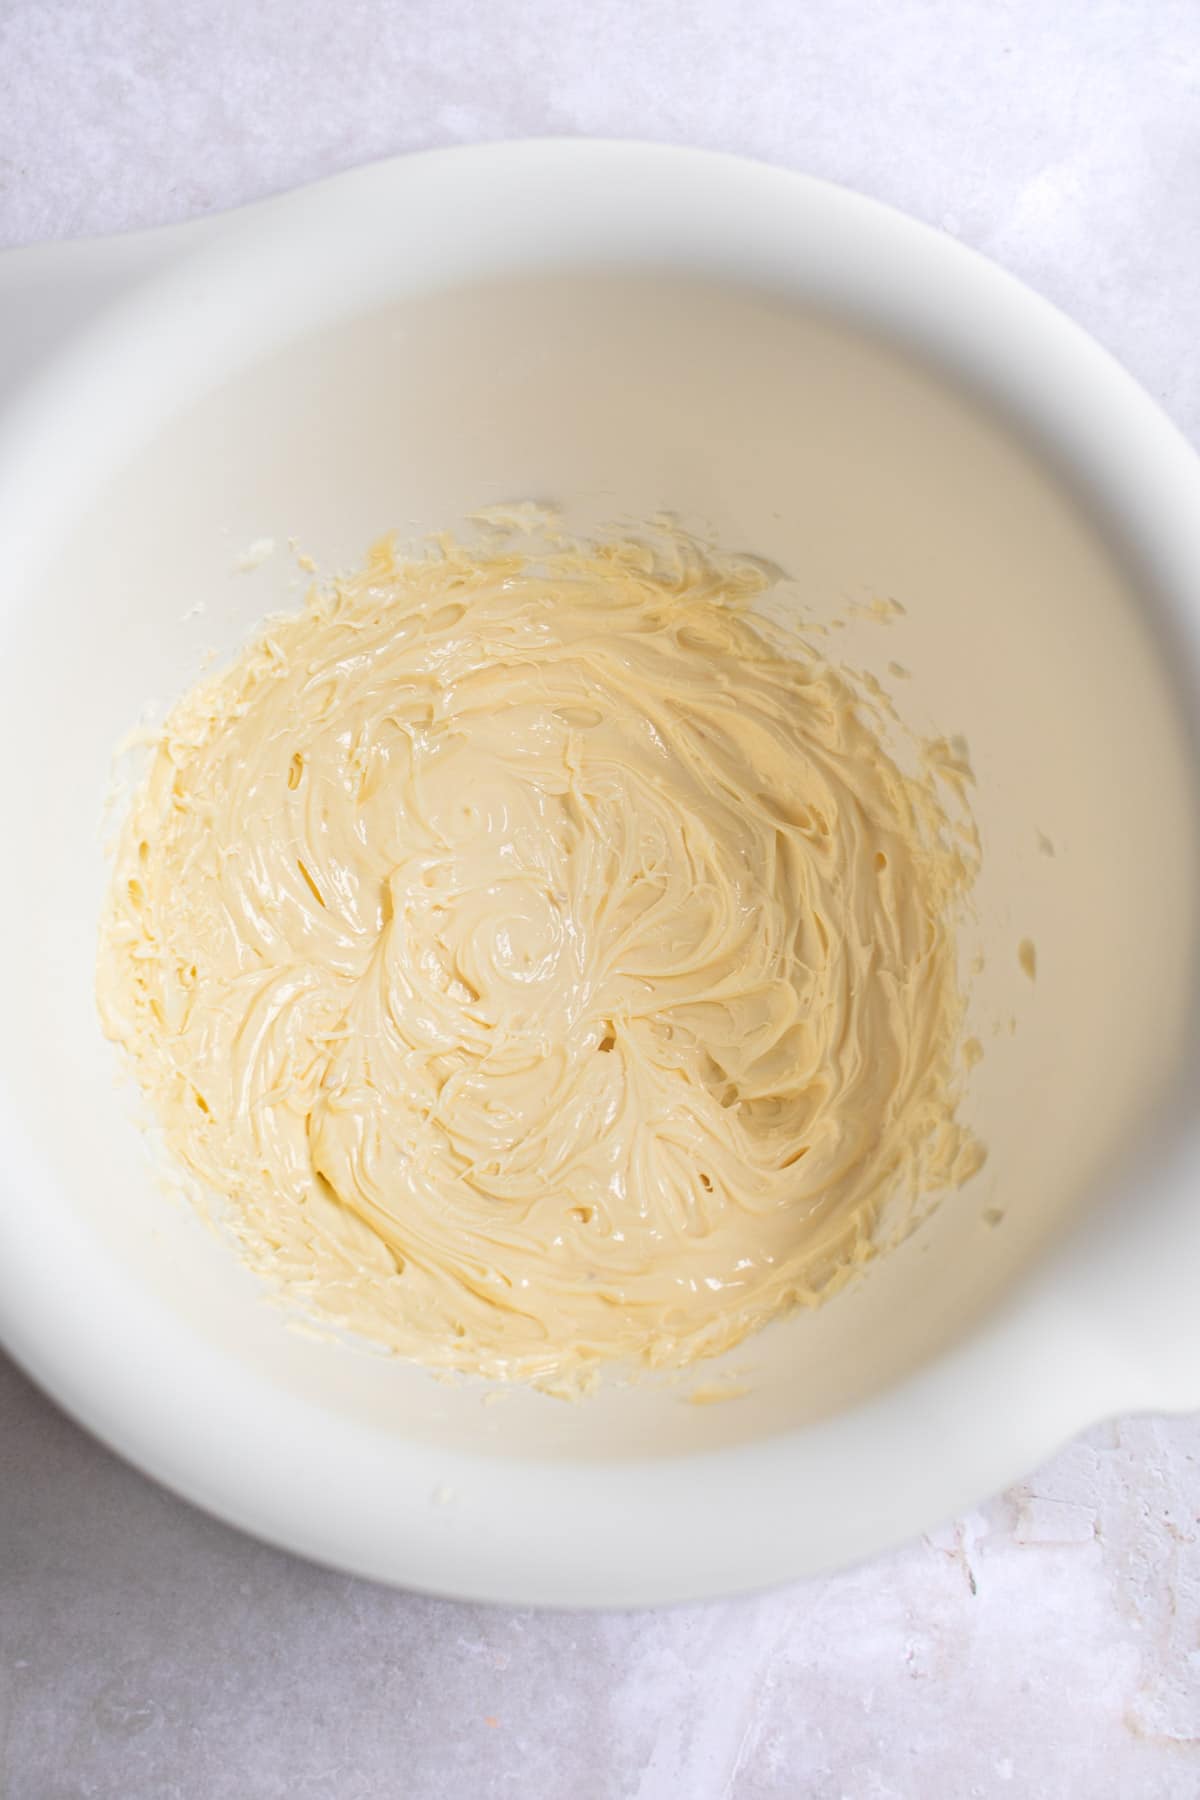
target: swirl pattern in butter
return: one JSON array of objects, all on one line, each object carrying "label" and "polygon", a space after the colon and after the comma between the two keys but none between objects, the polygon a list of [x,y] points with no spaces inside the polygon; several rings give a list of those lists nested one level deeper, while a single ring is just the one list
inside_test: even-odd
[{"label": "swirl pattern in butter", "polygon": [[228,669],[196,686],[170,713],[124,828],[101,935],[98,988],[104,1026],[127,1049],[174,1157],[219,1197],[250,1261],[323,1316],[430,1365],[572,1389],[606,1363],[674,1368],[725,1349],[785,1309],[825,1297],[877,1248],[885,1205],[911,1211],[974,1171],[982,1154],[955,1114],[960,1001],[954,924],[973,872],[972,836],[933,773],[905,772],[885,744],[884,711],[853,678],[756,610],[763,573],[676,536],[653,541],[458,548],[403,561],[385,541],[360,575],[313,594],[298,616],[274,619]]}]

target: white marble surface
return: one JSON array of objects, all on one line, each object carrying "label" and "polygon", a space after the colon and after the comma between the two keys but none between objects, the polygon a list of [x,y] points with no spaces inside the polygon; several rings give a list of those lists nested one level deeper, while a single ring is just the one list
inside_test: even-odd
[{"label": "white marble surface", "polygon": [[[1200,1420],[1137,1421],[1099,1427],[1028,1481],[959,1522],[865,1568],[742,1603],[640,1616],[538,1616],[416,1600],[314,1569],[248,1541],[167,1496],[100,1450],[0,1362],[0,1800],[478,1800],[507,1794],[579,1800],[1062,1800],[1194,1800],[1200,1789]],[[1200,444],[1200,8],[1189,0],[993,0],[986,4],[697,0],[489,0],[339,0],[0,0],[0,245],[162,222],[225,206],[387,152],[485,137],[575,131],[654,137],[738,150],[833,177],[894,202],[985,250],[1051,296],[1115,350]]]}]

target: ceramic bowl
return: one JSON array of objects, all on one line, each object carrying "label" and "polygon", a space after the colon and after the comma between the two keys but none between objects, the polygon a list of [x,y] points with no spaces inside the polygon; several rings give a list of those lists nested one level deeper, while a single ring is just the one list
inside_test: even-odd
[{"label": "ceramic bowl", "polygon": [[[734,159],[635,144],[545,141],[439,153],[371,167],[165,239],[162,256],[88,245],[62,254],[47,305],[73,294],[72,323],[36,346],[0,417],[0,785],[3,791],[0,1330],[12,1354],[79,1420],[144,1470],[220,1516],[300,1554],[406,1587],[515,1603],[633,1605],[741,1591],[860,1559],[999,1488],[1103,1414],[1200,1405],[1200,1177],[1190,1021],[1196,1012],[1196,722],[1200,715],[1200,468],[1189,446],[1114,361],[1048,305],[954,241],[848,191]],[[784,567],[795,605],[850,620],[839,654],[888,678],[913,731],[966,734],[985,858],[965,943],[983,954],[970,1005],[983,1053],[964,1102],[989,1150],[985,1171],[823,1310],[795,1314],[688,1379],[613,1384],[581,1404],[445,1381],[361,1348],[299,1331],[213,1232],[163,1189],[93,1011],[94,930],[105,873],[99,824],[113,747],[149,703],[166,703],[273,607],[297,604],[304,579],[288,540],[325,570],[353,564],[385,528],[415,538],[499,501],[552,501],[584,525],[663,512]],[[722,1404],[694,1404],[698,1379],[743,1390]],[[887,627],[868,615],[880,595],[905,608]],[[1035,981],[1017,957],[1023,939],[1037,946]]]}]

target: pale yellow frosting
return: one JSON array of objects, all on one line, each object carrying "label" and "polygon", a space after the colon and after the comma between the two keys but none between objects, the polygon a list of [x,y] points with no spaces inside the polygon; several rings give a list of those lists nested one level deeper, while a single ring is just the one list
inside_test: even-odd
[{"label": "pale yellow frosting", "polygon": [[962,759],[904,773],[888,748],[881,700],[752,609],[766,577],[676,536],[636,543],[440,550],[404,563],[383,543],[363,571],[268,625],[228,669],[198,685],[171,711],[125,825],[101,935],[98,992],[105,1029],[125,1046],[175,1157],[218,1196],[252,1263],[324,1316],[431,1365],[571,1387],[607,1361],[678,1367],[727,1347],[786,1307],[824,1297],[874,1250],[885,1203],[898,1198],[902,1214],[976,1169],[982,1155],[955,1115],[960,998],[953,925],[973,867],[970,825],[946,818],[947,793],[963,786]]}]

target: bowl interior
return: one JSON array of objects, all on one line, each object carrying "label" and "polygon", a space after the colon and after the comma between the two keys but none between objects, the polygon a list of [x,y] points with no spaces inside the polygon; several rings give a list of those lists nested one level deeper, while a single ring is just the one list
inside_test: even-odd
[{"label": "bowl interior", "polygon": [[[4,620],[0,700],[10,752],[0,760],[10,860],[6,889],[7,1015],[0,1069],[62,1210],[65,1292],[106,1268],[153,1297],[216,1355],[392,1440],[489,1448],[498,1456],[621,1457],[731,1444],[831,1415],[896,1381],[959,1338],[1004,1294],[1117,1157],[1180,1054],[1195,917],[1195,795],[1178,704],[1142,602],[1145,572],[1021,427],[927,355],[808,298],[647,264],[500,276],[345,304],[280,346],[220,358],[157,396],[143,442],[82,492],[40,562],[31,603]],[[616,1389],[576,1408],[523,1392],[484,1406],[481,1390],[294,1330],[222,1244],[159,1185],[91,1006],[95,923],[104,873],[98,823],[114,745],[145,711],[180,694],[213,651],[224,657],[269,610],[297,605],[308,581],[291,545],[328,571],[353,565],[384,529],[415,539],[493,503],[529,499],[560,505],[582,529],[670,511],[690,526],[783,566],[789,605],[845,620],[834,653],[882,677],[915,732],[966,735],[985,856],[963,954],[983,953],[970,1015],[985,1055],[969,1081],[967,1108],[989,1150],[983,1174],[940,1206],[916,1236],[825,1309],[782,1322],[689,1380]],[[747,1392],[726,1406],[684,1403],[726,1365]],[[882,596],[905,608],[889,625],[862,616]],[[247,573],[238,559],[267,539],[275,549]],[[1036,981],[1017,962],[1024,938],[1037,946]]]}]

